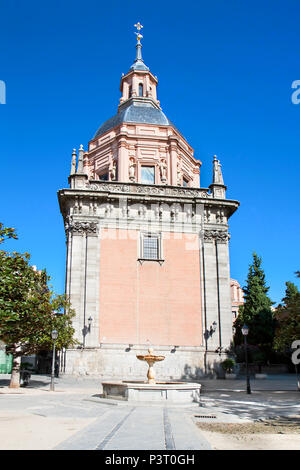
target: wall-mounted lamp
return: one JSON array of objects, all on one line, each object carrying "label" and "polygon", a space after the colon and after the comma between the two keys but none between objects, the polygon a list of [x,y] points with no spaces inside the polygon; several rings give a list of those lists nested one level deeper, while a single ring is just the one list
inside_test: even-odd
[{"label": "wall-mounted lamp", "polygon": [[93,320],[94,319],[90,316],[88,319],[88,326],[85,324],[82,330],[83,338],[82,348],[85,348],[85,343],[86,335],[91,332],[91,327]]},{"label": "wall-mounted lamp", "polygon": [[93,320],[94,319],[90,316],[88,319],[88,331],[90,332],[91,331],[91,327]]},{"label": "wall-mounted lamp", "polygon": [[217,328],[217,324],[215,320],[210,327],[209,334],[211,337],[213,334],[213,332],[214,334]]},{"label": "wall-mounted lamp", "polygon": [[176,351],[179,347],[180,346],[175,346],[177,345],[173,346],[173,349],[171,349],[171,353],[175,353]]}]

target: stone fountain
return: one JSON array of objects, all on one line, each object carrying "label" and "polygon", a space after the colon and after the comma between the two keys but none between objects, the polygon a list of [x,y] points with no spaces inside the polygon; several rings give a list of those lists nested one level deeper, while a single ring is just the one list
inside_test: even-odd
[{"label": "stone fountain", "polygon": [[148,364],[147,381],[128,381],[130,380],[102,382],[103,390],[103,398],[110,399],[118,399],[126,401],[146,402],[150,402],[176,404],[187,404],[198,403],[200,399],[200,395],[201,385],[196,383],[182,382],[176,381],[172,382],[166,381],[155,381],[154,364],[165,359],[166,356],[154,355],[152,348],[148,348],[148,354],[136,356],[138,360],[144,361]]},{"label": "stone fountain", "polygon": [[138,360],[146,361],[148,365],[148,371],[147,376],[149,385],[150,384],[156,384],[155,377],[154,369],[153,367],[155,363],[156,362],[161,361],[165,359],[165,356],[161,356],[155,355],[153,354],[153,350],[154,349],[150,348],[148,350],[148,354],[146,355],[138,355],[136,356]]}]

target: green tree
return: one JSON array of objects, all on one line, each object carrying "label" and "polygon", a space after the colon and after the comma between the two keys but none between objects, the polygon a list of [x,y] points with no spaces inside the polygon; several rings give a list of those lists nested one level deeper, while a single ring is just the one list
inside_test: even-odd
[{"label": "green tree", "polygon": [[[73,337],[74,331],[72,324],[74,313],[66,296],[53,293],[48,285],[50,279],[45,270],[37,271],[29,264],[30,254],[10,253],[0,250],[0,339],[6,344],[7,351],[13,355],[13,365],[10,386],[14,388],[19,387],[20,357],[36,353],[41,350],[51,350],[52,346],[51,332],[55,328],[58,332],[58,338],[56,342],[57,350],[75,344]],[[5,231],[4,236],[16,238],[14,231]]]},{"label": "green tree", "polygon": [[[277,325],[274,343],[274,346],[277,351],[289,353],[291,350],[291,345],[294,340],[300,340],[300,293],[297,287],[294,283],[288,281],[286,284],[286,289],[285,296],[282,300],[283,304],[279,305],[276,312]],[[300,277],[299,272],[296,272],[297,277]]]},{"label": "green tree", "polygon": [[7,238],[12,238],[17,239],[17,236],[14,228],[4,227],[3,223],[0,223],[0,244]]},{"label": "green tree", "polygon": [[293,283],[289,281],[288,280],[285,284],[286,286],[285,297],[281,300],[283,301],[285,306],[289,305],[296,297],[299,293],[298,287]]},{"label": "green tree", "polygon": [[246,287],[243,287],[245,303],[239,308],[239,314],[234,324],[236,331],[234,340],[236,345],[240,345],[243,341],[242,328],[243,324],[247,324],[249,331],[248,340],[249,344],[259,346],[262,351],[268,352],[271,350],[274,337],[275,325],[275,321],[271,307],[273,303],[267,295],[269,288],[266,284],[265,275],[262,265],[262,260],[254,251],[252,264],[250,264],[248,274]]}]

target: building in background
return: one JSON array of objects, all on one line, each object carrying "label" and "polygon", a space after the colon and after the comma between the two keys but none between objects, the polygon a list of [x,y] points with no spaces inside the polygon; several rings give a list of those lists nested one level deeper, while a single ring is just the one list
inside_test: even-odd
[{"label": "building in background", "polygon": [[238,281],[234,279],[230,279],[231,296],[232,306],[232,316],[233,322],[235,321],[239,313],[239,308],[244,302],[244,294],[242,289]]},{"label": "building in background", "polygon": [[226,192],[219,160],[213,157],[213,180],[209,188],[200,188],[200,160],[195,158],[193,149],[181,133],[162,111],[157,95],[157,77],[153,75],[142,59],[140,26],[138,22],[136,58],[126,75],[122,75],[120,85],[121,97],[116,114],[101,125],[88,145],[86,152],[81,145],[78,153],[73,151],[69,187],[58,192],[60,208],[64,220],[67,242],[66,279],[66,291],[76,312],[74,327],[81,347],[66,351],[65,372],[72,374],[95,374],[102,377],[145,377],[145,365],[136,359],[136,354],[145,351],[150,343],[156,352],[167,356],[163,365],[157,364],[157,375],[162,378],[196,377],[212,369],[221,360],[232,339],[232,308],[230,288],[228,220],[238,207],[238,201],[226,199]]}]

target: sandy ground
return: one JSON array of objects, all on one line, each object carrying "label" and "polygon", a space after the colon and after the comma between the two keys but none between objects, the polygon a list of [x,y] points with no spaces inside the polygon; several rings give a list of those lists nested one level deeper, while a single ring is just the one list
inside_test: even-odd
[{"label": "sandy ground", "polygon": [[300,450],[300,431],[299,418],[294,419],[293,418],[279,421],[267,421],[263,423],[236,424],[224,423],[196,423],[203,435],[210,443],[213,450]]},{"label": "sandy ground", "polygon": [[15,412],[6,412],[0,411],[0,450],[47,450],[51,449],[93,421],[94,419],[48,417],[29,414],[30,413],[21,413],[17,415]]}]

